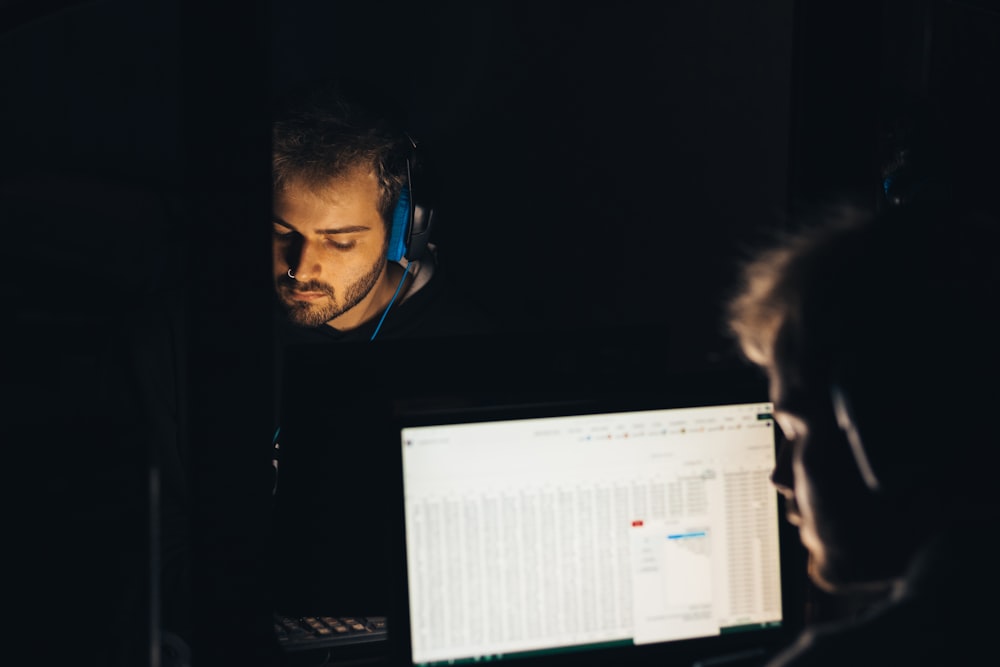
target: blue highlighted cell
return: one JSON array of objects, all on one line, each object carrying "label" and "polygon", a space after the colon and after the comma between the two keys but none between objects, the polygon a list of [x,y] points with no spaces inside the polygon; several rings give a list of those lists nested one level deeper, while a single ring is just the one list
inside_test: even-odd
[{"label": "blue highlighted cell", "polygon": [[666,538],[670,540],[683,539],[704,537],[708,536],[706,531],[698,531],[696,532],[692,532],[673,534],[668,535]]}]

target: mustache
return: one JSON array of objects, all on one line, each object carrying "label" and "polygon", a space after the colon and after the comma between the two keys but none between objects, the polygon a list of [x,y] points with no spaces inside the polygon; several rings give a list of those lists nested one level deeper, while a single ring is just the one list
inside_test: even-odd
[{"label": "mustache", "polygon": [[286,275],[281,275],[276,280],[278,287],[289,291],[308,292],[316,292],[323,293],[333,298],[335,292],[333,287],[320,281],[314,280],[303,282],[290,278]]}]

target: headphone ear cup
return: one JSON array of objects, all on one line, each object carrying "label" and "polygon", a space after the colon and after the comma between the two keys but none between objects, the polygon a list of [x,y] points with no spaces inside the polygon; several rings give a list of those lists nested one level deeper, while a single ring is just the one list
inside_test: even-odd
[{"label": "headphone ear cup", "polygon": [[411,219],[412,208],[409,187],[405,185],[401,191],[394,211],[387,251],[387,260],[396,262],[400,260],[406,255],[407,247],[407,240]]},{"label": "headphone ear cup", "polygon": [[[401,190],[393,216],[387,253],[388,261],[397,262],[404,258],[411,261],[419,259],[428,243],[433,219],[433,210],[428,195],[428,182],[423,176],[422,161],[417,160],[416,145],[407,134],[407,138],[411,146],[411,152],[406,162],[406,182]],[[417,183],[417,197],[414,196],[413,185],[415,178]]]},{"label": "headphone ear cup", "polygon": [[412,260],[419,259],[428,243],[432,224],[434,211],[430,207],[416,204],[413,207],[411,223],[409,227],[406,254],[407,259]]},{"label": "headphone ear cup", "polygon": [[435,198],[432,180],[426,172],[424,156],[417,149],[417,144],[407,135],[412,149],[407,164],[407,179],[410,199],[409,210],[409,224],[406,230],[404,256],[409,260],[416,260],[420,259],[429,241],[434,214],[433,205]]}]

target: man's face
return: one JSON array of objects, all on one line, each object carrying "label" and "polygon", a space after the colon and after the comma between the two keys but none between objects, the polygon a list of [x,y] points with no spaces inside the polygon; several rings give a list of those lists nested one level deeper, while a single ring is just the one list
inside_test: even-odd
[{"label": "man's face", "polygon": [[377,308],[376,297],[386,274],[386,253],[388,241],[385,225],[377,207],[379,190],[376,176],[371,172],[357,170],[331,182],[328,187],[316,192],[294,182],[275,195],[273,222],[273,270],[276,292],[292,323],[312,328],[326,323],[339,329],[350,329],[370,318]]},{"label": "man's face", "polygon": [[801,539],[810,556],[810,577],[824,590],[837,591],[883,585],[902,573],[912,536],[907,522],[901,521],[886,499],[871,492],[865,484],[844,433],[836,423],[827,387],[804,388],[790,385],[779,370],[772,374],[771,393],[775,406],[775,416],[784,436],[772,480],[784,498],[789,521],[798,527]]}]

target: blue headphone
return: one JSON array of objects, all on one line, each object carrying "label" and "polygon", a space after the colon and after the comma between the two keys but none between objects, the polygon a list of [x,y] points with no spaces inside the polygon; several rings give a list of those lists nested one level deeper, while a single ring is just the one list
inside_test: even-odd
[{"label": "blue headphone", "polygon": [[[401,190],[393,215],[387,252],[387,260],[399,263],[404,257],[407,261],[404,273],[388,305],[383,312],[370,339],[375,341],[385,319],[396,300],[410,270],[410,261],[419,259],[427,246],[433,216],[433,212],[428,195],[427,181],[421,178],[422,174],[421,167],[417,160],[416,143],[410,136],[406,135],[408,150],[406,162],[406,180]],[[420,188],[414,189],[414,180],[420,182]]]},{"label": "blue headphone", "polygon": [[[428,242],[433,216],[433,209],[428,198],[427,183],[423,178],[422,165],[417,161],[416,142],[407,134],[408,155],[406,161],[406,181],[400,193],[393,215],[387,254],[390,261],[398,262],[402,259],[413,260],[419,259]],[[419,188],[414,188],[414,181],[418,182]]]}]

